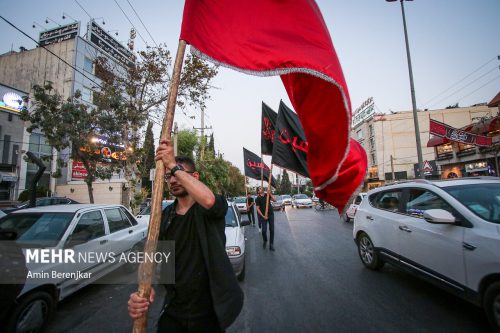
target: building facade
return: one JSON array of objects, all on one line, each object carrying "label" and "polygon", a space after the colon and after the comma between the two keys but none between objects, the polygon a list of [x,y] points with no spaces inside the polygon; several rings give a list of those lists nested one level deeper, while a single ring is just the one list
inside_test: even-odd
[{"label": "building facade", "polygon": [[21,150],[23,137],[24,123],[20,118],[19,113],[24,105],[23,96],[27,95],[27,93],[18,89],[0,84],[0,177],[0,200],[6,200],[11,201],[16,199],[17,188],[20,171],[21,159]]},{"label": "building facade", "polygon": [[[355,139],[364,147],[368,158],[368,168],[365,186],[367,190],[395,180],[412,179],[418,177],[420,172],[416,166],[418,160],[417,155],[415,134],[412,111],[402,111],[389,114],[377,114],[373,113],[361,121],[353,125],[351,135]],[[446,109],[418,111],[418,117],[424,164],[424,174],[427,179],[443,179],[448,177],[449,173],[453,172],[459,177],[475,174],[478,168],[485,170],[484,165],[488,163],[488,155],[491,151],[473,146],[456,143],[452,143],[445,145],[434,145],[429,132],[429,121],[433,119],[459,129],[484,119],[491,119],[497,115],[498,108],[483,105],[468,107],[461,107]]]},{"label": "building facade", "polygon": [[[9,52],[0,56],[0,84],[14,87],[31,98],[33,85],[43,85],[50,80],[55,91],[65,99],[73,96],[79,90],[81,94],[81,101],[92,106],[94,94],[99,88],[100,79],[96,73],[95,58],[103,57],[110,61],[118,71],[124,71],[123,67],[133,61],[133,55],[93,21],[89,21],[85,38],[80,37],[80,21],[65,26],[41,32],[39,42],[43,47],[27,50],[23,48],[18,52]],[[69,149],[59,152],[49,146],[43,133],[39,132],[28,133],[24,127],[18,132],[22,134],[18,140],[21,151],[31,151],[38,157],[53,156],[52,161],[48,161],[46,171],[38,185],[48,189],[54,195],[66,195],[82,202],[88,202],[88,195],[82,195],[78,189],[83,185],[84,174],[80,172],[79,165],[70,159],[70,153]],[[21,158],[18,167],[18,177],[14,192],[11,196],[15,198],[27,188],[37,169],[32,163],[28,163]],[[116,185],[106,185],[105,189],[112,188],[122,189],[121,183],[125,183],[123,175],[117,174],[110,180],[102,183],[120,183]],[[60,158],[66,162],[66,166],[61,170],[62,175],[56,179],[50,176],[57,168],[56,157]],[[109,193],[103,197],[99,202],[109,202]],[[0,117],[0,126],[5,127],[4,119]]]}]

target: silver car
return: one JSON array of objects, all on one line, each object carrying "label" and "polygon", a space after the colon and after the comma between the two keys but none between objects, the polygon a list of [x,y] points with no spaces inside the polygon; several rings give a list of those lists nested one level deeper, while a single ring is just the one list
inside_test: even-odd
[{"label": "silver car", "polygon": [[[38,332],[43,326],[54,310],[57,303],[83,287],[97,280],[127,263],[116,259],[119,255],[126,254],[140,249],[147,234],[147,225],[139,224],[125,207],[117,205],[72,204],[74,205],[57,205],[25,209],[13,212],[0,219],[0,231],[13,231],[18,249],[22,247],[28,272],[24,286],[9,314],[7,323],[2,323],[2,327],[14,332]],[[116,257],[114,261],[109,258],[102,260],[67,260],[71,252],[77,256],[93,253],[109,253]]]},{"label": "silver car", "polygon": [[225,221],[226,248],[226,252],[232,265],[234,271],[239,281],[243,281],[245,276],[245,232],[244,227],[250,224],[249,220],[242,221],[241,216],[236,207],[235,203],[228,202],[228,210],[226,214]]}]

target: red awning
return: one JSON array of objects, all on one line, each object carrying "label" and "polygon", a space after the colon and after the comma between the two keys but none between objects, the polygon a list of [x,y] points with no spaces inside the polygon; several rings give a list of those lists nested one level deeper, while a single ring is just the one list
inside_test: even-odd
[{"label": "red awning", "polygon": [[488,104],[487,106],[489,107],[493,107],[498,106],[500,105],[500,91]]},{"label": "red awning", "polygon": [[427,147],[433,147],[444,144],[451,142],[446,138],[437,136],[432,136],[427,143]]}]

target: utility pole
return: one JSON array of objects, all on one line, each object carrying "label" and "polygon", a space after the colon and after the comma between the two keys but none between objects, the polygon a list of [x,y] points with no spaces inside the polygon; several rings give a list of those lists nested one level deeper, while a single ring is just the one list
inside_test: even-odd
[{"label": "utility pole", "polygon": [[174,122],[173,140],[174,151],[174,155],[177,156],[178,154],[178,127],[176,122]]},{"label": "utility pole", "polygon": [[[408,67],[410,83],[413,113],[415,134],[416,138],[416,146],[418,162],[420,173],[419,178],[425,179],[423,172],[423,161],[421,144],[419,126],[416,104],[415,90],[414,86],[412,69],[408,37],[406,22],[405,13],[403,4],[404,0],[400,0],[403,22],[405,39],[407,58]],[[388,2],[394,2],[399,0],[385,0]],[[405,0],[408,1],[413,1],[411,0]]]},{"label": "utility pole", "polygon": [[394,165],[394,159],[392,153],[390,156],[391,169],[392,177],[393,182],[395,182],[395,178]]},{"label": "utility pole", "polygon": [[205,121],[204,123],[205,114],[203,106],[201,109],[201,127],[199,128],[192,127],[195,129],[197,129],[201,130],[201,136],[200,134],[201,141],[200,139],[201,144],[200,153],[200,160],[203,160],[204,158],[205,141],[205,137],[204,130],[207,129],[212,129],[212,126],[206,127],[205,126]]}]

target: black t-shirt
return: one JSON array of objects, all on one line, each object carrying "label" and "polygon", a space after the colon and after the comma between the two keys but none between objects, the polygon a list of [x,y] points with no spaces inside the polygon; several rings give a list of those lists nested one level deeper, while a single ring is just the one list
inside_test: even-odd
[{"label": "black t-shirt", "polygon": [[170,298],[173,296],[166,310],[167,313],[175,317],[189,319],[200,317],[213,313],[212,296],[211,298],[208,273],[205,265],[198,234],[195,223],[202,221],[196,221],[194,211],[194,205],[183,215],[178,215],[172,211],[173,217],[166,231],[166,240],[171,240],[175,241],[175,285],[167,285],[167,292]]},{"label": "black t-shirt", "polygon": [[246,210],[251,211],[253,208],[254,207],[250,205],[254,202],[254,199],[250,196],[251,197],[247,197],[247,206],[250,207]]},{"label": "black t-shirt", "polygon": [[[263,195],[265,196],[258,196],[255,201],[256,204],[259,208],[263,216],[264,214],[265,216],[267,198],[267,194]],[[268,217],[273,215],[274,214],[273,209],[271,204],[271,200],[269,200]]]}]

